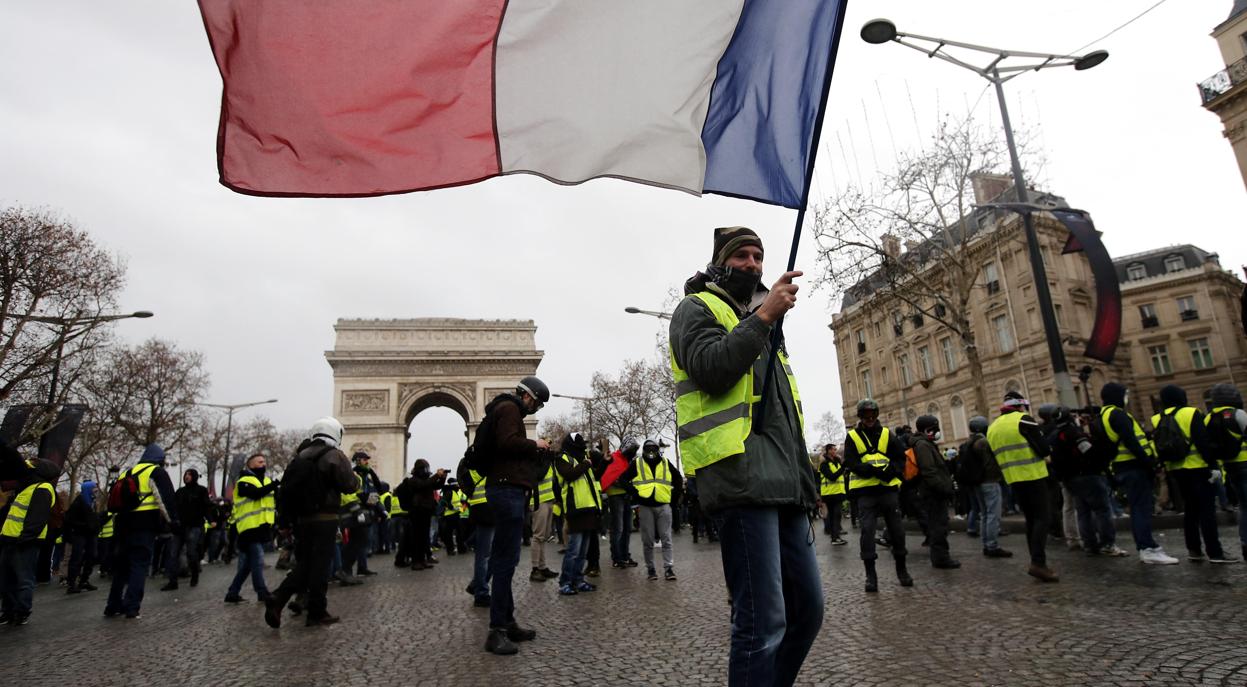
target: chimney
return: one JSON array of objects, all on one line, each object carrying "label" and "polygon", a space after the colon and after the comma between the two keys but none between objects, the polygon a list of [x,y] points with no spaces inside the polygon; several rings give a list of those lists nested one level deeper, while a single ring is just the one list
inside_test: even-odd
[{"label": "chimney", "polygon": [[1013,186],[1013,179],[1008,176],[992,174],[975,174],[971,176],[976,204],[993,202]]},{"label": "chimney", "polygon": [[919,246],[919,242],[915,240],[911,239],[904,240],[905,251],[913,251]]},{"label": "chimney", "polygon": [[881,236],[882,249],[885,255],[892,259],[897,259],[901,252],[901,244],[898,236],[888,233]]}]

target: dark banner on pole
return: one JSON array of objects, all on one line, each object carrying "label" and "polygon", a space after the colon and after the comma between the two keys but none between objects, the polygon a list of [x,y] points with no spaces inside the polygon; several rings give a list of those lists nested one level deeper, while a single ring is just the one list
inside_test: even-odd
[{"label": "dark banner on pole", "polygon": [[1122,301],[1117,273],[1110,256],[1091,220],[1084,212],[1059,209],[1050,211],[1067,227],[1071,234],[1062,253],[1084,252],[1088,259],[1096,285],[1096,312],[1093,329],[1088,339],[1085,356],[1107,363],[1113,363],[1122,328]]},{"label": "dark banner on pole", "polygon": [[62,406],[53,425],[40,439],[39,456],[60,466],[64,465],[73,440],[88,409],[85,404],[67,404]]},{"label": "dark banner on pole", "polygon": [[9,407],[0,426],[0,440],[6,445],[14,448],[22,441],[24,428],[32,413],[35,406],[31,404],[22,404]]}]

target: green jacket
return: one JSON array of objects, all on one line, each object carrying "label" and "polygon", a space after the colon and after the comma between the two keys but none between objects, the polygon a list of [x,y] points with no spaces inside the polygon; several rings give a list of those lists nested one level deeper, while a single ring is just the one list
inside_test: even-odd
[{"label": "green jacket", "polygon": [[[745,442],[745,453],[718,461],[697,471],[699,498],[703,509],[710,511],[737,506],[799,506],[806,509],[815,509],[818,493],[817,478],[809,461],[793,398],[782,369],[777,365],[768,390],[766,416],[760,421],[755,417],[751,433]],[[737,308],[741,323],[729,334],[700,299],[686,297],[674,310],[670,328],[670,348],[679,365],[702,390],[712,394],[727,392],[753,365],[759,387],[766,374],[771,326]]]}]

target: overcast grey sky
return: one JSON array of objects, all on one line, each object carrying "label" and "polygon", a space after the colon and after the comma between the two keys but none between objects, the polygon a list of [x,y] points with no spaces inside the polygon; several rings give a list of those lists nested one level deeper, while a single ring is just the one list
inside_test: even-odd
[{"label": "overcast grey sky", "polygon": [[[338,317],[409,317],[532,318],[545,359],[539,373],[557,393],[584,394],[594,370],[616,371],[622,359],[653,356],[656,320],[623,314],[624,305],[658,308],[668,291],[709,260],[711,227],[741,223],[758,229],[768,249],[768,282],[781,274],[796,212],[733,199],[691,195],[606,179],[568,188],[519,175],[466,187],[372,199],[263,199],[234,194],[216,183],[215,145],[221,85],[194,1],[61,1],[7,2],[0,6],[0,202],[52,206],[72,217],[105,247],[127,258],[130,276],[122,307],[154,310],[157,318],[122,323],[119,336],[135,342],[156,335],[204,352],[213,381],[210,400],[224,404],[276,397],[280,404],[263,409],[281,427],[302,427],[331,410],[332,375],[322,353],[333,346],[332,324]],[[1048,161],[1042,177],[1049,189],[1092,213],[1112,253],[1123,254],[1184,241],[1218,252],[1229,269],[1247,262],[1247,242],[1243,242],[1244,187],[1217,118],[1201,108],[1195,84],[1224,66],[1209,32],[1229,14],[1231,0],[1173,0],[1099,45],[1113,57],[1092,71],[1050,70],[1017,78],[1007,86],[1014,122],[1034,129]],[[1076,49],[1152,5],[1154,0],[1024,3],[855,0],[849,7],[824,133],[816,192],[869,181],[876,169],[930,135],[941,111],[963,116],[968,109],[998,124],[993,97],[976,76],[896,45],[867,46],[856,35],[865,20],[886,15],[904,31],[1024,50],[1062,52]],[[806,292],[785,328],[809,418],[840,407],[827,292]],[[449,466],[462,449],[462,422],[448,410],[422,413],[413,426],[413,454]],[[806,235],[798,266],[813,274],[812,242]],[[556,399],[544,412],[563,413],[571,407]]]}]

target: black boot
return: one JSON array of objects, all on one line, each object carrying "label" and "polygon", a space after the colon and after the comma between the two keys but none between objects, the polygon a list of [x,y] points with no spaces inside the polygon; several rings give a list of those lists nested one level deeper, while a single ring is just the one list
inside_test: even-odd
[{"label": "black boot", "polygon": [[865,591],[868,593],[876,593],[878,590],[878,583],[876,569],[876,560],[863,561],[866,573]]},{"label": "black boot", "polygon": [[907,571],[905,557],[896,557],[895,560],[896,569],[898,580],[903,587],[912,587],[914,583],[912,578]]}]

